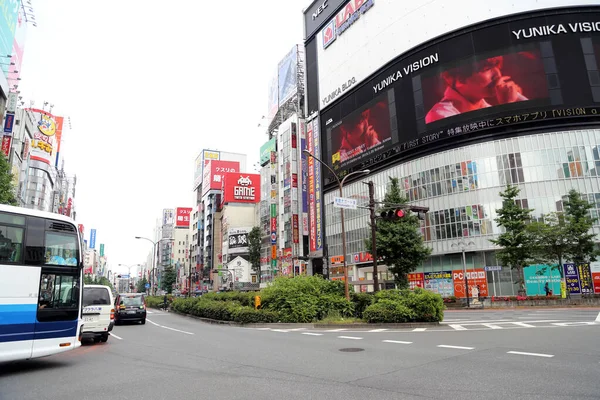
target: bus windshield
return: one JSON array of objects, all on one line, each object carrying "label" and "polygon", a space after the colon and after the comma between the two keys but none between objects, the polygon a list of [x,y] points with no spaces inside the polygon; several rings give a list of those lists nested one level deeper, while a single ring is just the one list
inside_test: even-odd
[{"label": "bus windshield", "polygon": [[77,235],[54,232],[46,232],[45,260],[45,264],[56,265],[77,266],[79,257]]}]

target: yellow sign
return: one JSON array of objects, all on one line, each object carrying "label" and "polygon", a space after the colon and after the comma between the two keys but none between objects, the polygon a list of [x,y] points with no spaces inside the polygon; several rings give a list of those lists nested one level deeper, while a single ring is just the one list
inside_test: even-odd
[{"label": "yellow sign", "polygon": [[219,160],[220,156],[219,152],[208,151],[204,151],[204,160]]},{"label": "yellow sign", "polygon": [[261,305],[261,297],[259,296],[255,296],[254,301],[255,299],[255,308],[258,309]]},{"label": "yellow sign", "polygon": [[56,125],[55,121],[49,116],[47,115],[43,115],[38,123],[38,130],[44,135],[49,137],[50,136],[54,136],[56,132]]}]

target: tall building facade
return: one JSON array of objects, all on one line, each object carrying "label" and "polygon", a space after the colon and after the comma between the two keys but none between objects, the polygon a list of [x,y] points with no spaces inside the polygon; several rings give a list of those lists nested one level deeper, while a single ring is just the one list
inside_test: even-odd
[{"label": "tall building facade", "polygon": [[[473,3],[467,8],[449,7],[440,15],[438,3],[419,1],[408,4],[391,0],[365,1],[329,1],[329,7],[316,14],[319,3],[313,3],[305,12],[307,76],[307,118],[314,141],[311,149],[339,176],[370,169],[368,177],[350,178],[344,189],[344,197],[356,199],[360,206],[367,206],[368,192],[364,180],[374,181],[376,201],[382,201],[391,177],[398,179],[409,204],[430,208],[420,230],[433,251],[431,257],[410,276],[411,286],[422,286],[446,296],[465,297],[465,275],[471,286],[480,285],[482,296],[513,295],[520,289],[511,270],[500,265],[492,242],[502,231],[494,220],[502,203],[498,193],[509,183],[520,188],[519,206],[533,208],[535,218],[563,210],[563,201],[570,188],[582,193],[595,207],[594,216],[600,208],[600,180],[597,172],[600,141],[600,24],[600,9],[597,2],[584,0],[553,1],[551,10],[546,3],[529,0],[513,3]],[[331,205],[338,194],[337,181],[327,169],[315,164],[309,166],[309,181],[315,184],[311,197],[311,243],[316,242],[321,251],[312,255],[325,261],[333,278],[341,278],[343,270],[330,262],[345,258],[350,267],[349,278],[357,290],[373,291],[373,272],[363,239],[369,237],[368,210],[359,208],[345,212],[347,253],[343,255],[340,211]],[[543,294],[535,280],[536,266],[525,268],[527,294]],[[379,270],[381,283],[393,282],[385,264]],[[555,283],[554,275],[542,278]]]},{"label": "tall building facade", "polygon": [[191,273],[194,278],[196,287],[202,286],[206,289],[210,280],[210,271],[218,265],[222,256],[221,249],[222,244],[220,227],[218,206],[221,200],[222,178],[224,173],[246,171],[247,156],[243,154],[214,150],[205,149],[197,156],[195,164],[195,173],[194,190],[196,201],[195,206],[191,213],[192,217],[191,224],[192,230],[191,234],[192,242],[191,248],[193,269]]},{"label": "tall building facade", "polygon": [[260,225],[263,231],[261,258],[263,283],[280,274],[289,275],[305,273],[307,269],[306,258],[308,251],[307,177],[303,172],[302,166],[306,161],[306,156],[303,152],[306,148],[304,114],[304,74],[305,68],[303,46],[295,45],[281,61],[270,87],[269,93],[267,141],[261,148],[260,162],[261,188],[262,199],[259,207]]}]

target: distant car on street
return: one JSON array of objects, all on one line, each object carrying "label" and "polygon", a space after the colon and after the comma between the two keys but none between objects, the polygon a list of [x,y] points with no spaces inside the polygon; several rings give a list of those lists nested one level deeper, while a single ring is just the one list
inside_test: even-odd
[{"label": "distant car on street", "polygon": [[115,324],[118,325],[125,321],[140,322],[145,325],[146,319],[146,309],[145,294],[141,293],[122,293],[117,296],[115,303]]}]

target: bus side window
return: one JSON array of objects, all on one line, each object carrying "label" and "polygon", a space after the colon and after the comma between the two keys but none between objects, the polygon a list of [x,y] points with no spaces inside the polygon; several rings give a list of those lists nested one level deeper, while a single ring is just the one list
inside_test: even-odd
[{"label": "bus side window", "polygon": [[60,309],[78,307],[79,299],[75,296],[73,296],[74,293],[78,293],[79,284],[79,280],[77,277],[69,275],[49,274],[42,274],[40,286],[40,294],[38,303],[38,307],[42,309]]},{"label": "bus side window", "polygon": [[0,225],[0,262],[6,263],[9,262],[20,262],[21,260],[23,237],[23,230],[24,229],[10,226]]}]

